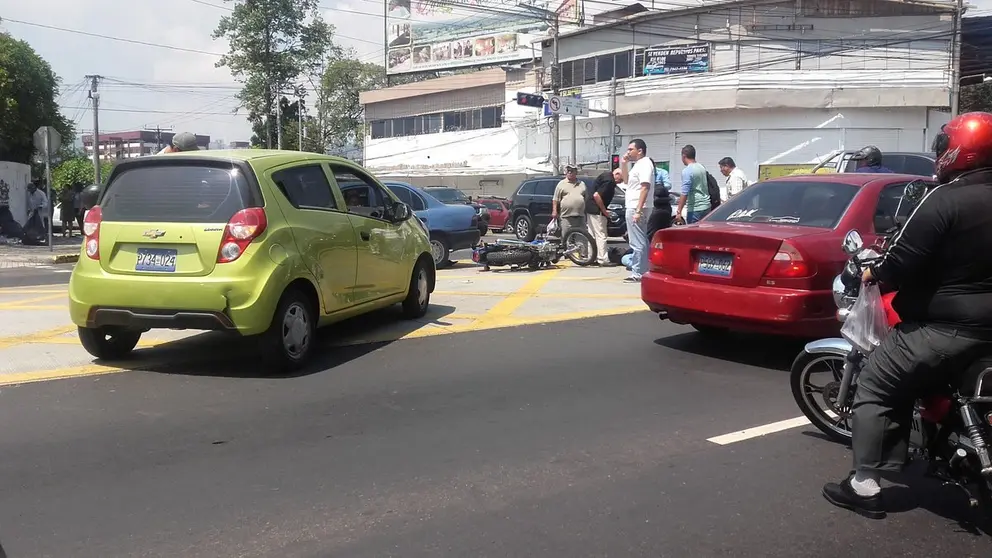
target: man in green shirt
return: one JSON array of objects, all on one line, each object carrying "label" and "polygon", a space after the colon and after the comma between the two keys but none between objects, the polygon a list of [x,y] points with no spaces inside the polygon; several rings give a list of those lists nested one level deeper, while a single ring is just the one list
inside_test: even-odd
[{"label": "man in green shirt", "polygon": [[568,232],[574,228],[586,229],[585,217],[586,199],[587,193],[585,184],[577,179],[577,166],[567,164],[565,178],[557,184],[553,197],[552,213],[551,217],[552,221],[561,216],[561,238],[565,239]]},{"label": "man in green shirt", "polygon": [[[707,173],[704,167],[696,161],[696,151],[693,145],[685,145],[681,151],[682,162],[685,166],[682,171],[681,192],[678,202],[676,221],[681,224],[697,222],[708,214],[711,208],[710,198],[708,192]],[[682,216],[682,210],[688,206],[688,210],[684,219]]]}]

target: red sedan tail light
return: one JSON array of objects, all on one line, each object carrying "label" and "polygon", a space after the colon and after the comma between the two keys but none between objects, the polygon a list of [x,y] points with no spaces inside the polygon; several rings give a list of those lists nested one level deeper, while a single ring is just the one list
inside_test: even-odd
[{"label": "red sedan tail light", "polygon": [[797,248],[787,241],[783,241],[779,249],[770,262],[764,273],[764,278],[775,279],[796,279],[810,277],[813,273],[813,266],[807,262]]},{"label": "red sedan tail light", "polygon": [[661,239],[661,231],[659,231],[654,234],[649,247],[649,263],[653,269],[660,269],[663,264],[663,258],[664,254],[663,249],[663,243]]}]

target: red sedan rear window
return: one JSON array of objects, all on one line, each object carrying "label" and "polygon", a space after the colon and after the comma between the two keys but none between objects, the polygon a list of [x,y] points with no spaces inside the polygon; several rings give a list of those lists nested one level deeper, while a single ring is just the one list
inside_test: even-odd
[{"label": "red sedan rear window", "polygon": [[746,188],[743,192],[719,206],[706,220],[711,221],[763,223],[796,225],[830,229],[835,227],[859,189],[855,186],[841,183],[805,181],[776,181],[758,183]]}]

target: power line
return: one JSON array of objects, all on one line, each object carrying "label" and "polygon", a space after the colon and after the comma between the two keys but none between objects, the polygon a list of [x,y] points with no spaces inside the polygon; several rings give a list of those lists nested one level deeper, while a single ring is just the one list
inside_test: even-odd
[{"label": "power line", "polygon": [[121,42],[167,49],[176,51],[210,55],[215,56],[224,56],[223,54],[162,44],[136,40],[71,29],[25,21],[8,18],[0,18],[2,21],[48,29]]},{"label": "power line", "polygon": [[[231,116],[247,116],[247,114],[240,114],[237,112],[205,112],[175,111],[148,109],[136,109],[114,108],[109,108],[101,106],[99,111],[111,112],[151,114],[186,115],[208,115]],[[91,107],[67,106],[62,104],[60,108],[69,109],[86,109]]]}]

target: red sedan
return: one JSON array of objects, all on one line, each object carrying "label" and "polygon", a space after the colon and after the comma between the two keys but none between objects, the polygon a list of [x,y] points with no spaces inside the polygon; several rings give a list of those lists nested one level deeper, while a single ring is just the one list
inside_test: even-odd
[{"label": "red sedan", "polygon": [[[802,337],[836,336],[839,330],[831,289],[833,279],[840,273],[847,258],[841,247],[842,238],[850,229],[858,229],[868,245],[896,223],[896,209],[906,183],[920,179],[919,175],[843,173],[783,177],[757,183],[723,204],[698,223],[658,231],[651,240],[649,256],[650,269],[641,280],[642,299],[653,312],[676,323],[689,324],[703,332],[734,330]],[[906,201],[899,211],[899,220],[905,219],[913,207]]]},{"label": "red sedan", "polygon": [[498,198],[480,197],[475,201],[488,209],[491,217],[489,224],[491,229],[495,232],[508,232],[512,225],[509,221],[510,213],[510,206],[508,201],[502,198]]}]

